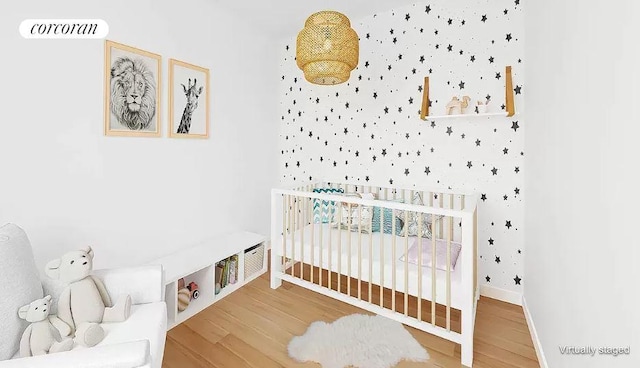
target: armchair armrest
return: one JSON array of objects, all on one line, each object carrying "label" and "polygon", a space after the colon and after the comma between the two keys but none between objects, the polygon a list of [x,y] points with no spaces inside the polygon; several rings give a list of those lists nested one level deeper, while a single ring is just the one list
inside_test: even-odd
[{"label": "armchair armrest", "polygon": [[93,274],[102,280],[109,294],[114,298],[122,294],[130,294],[133,304],[142,304],[162,301],[163,290],[164,286],[163,281],[163,273],[161,265],[147,265],[138,267],[117,269],[99,270],[94,271]]},{"label": "armchair armrest", "polygon": [[68,368],[72,367],[93,368],[130,368],[145,367],[150,364],[150,354],[149,341],[145,340],[103,346],[99,346],[39,356],[2,361],[0,363],[0,368]]}]

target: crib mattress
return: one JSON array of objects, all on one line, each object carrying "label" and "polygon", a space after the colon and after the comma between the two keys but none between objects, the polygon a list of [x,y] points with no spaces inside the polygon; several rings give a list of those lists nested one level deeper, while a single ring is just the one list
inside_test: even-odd
[{"label": "crib mattress", "polygon": [[[418,277],[422,276],[422,299],[432,300],[432,268],[423,265],[421,274],[417,264],[405,263],[403,255],[416,238],[399,236],[377,232],[372,234],[363,234],[332,228],[330,224],[310,224],[298,230],[293,235],[293,248],[291,234],[286,235],[286,250],[283,250],[283,239],[281,235],[278,244],[272,244],[272,250],[279,256],[285,255],[289,259],[293,258],[297,262],[312,264],[312,250],[313,252],[313,265],[324,269],[358,278],[360,269],[360,279],[378,285],[382,285],[389,290],[393,288],[393,266],[395,262],[395,291],[403,292],[408,289],[409,295],[418,296]],[[463,296],[461,286],[461,263],[459,259],[456,266],[451,272],[451,307],[460,309]],[[436,269],[436,302],[440,304],[446,304],[446,271]],[[408,273],[408,282],[405,287],[405,269]],[[394,258],[393,237],[396,238]],[[313,248],[311,233],[313,225]],[[322,232],[322,250],[320,239]],[[360,253],[361,262],[357,261]],[[322,265],[320,262],[322,253]]]}]

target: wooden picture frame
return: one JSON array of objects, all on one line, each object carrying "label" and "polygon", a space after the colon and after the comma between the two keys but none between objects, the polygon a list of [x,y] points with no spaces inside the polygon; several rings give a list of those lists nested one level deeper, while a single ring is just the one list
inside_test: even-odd
[{"label": "wooden picture frame", "polygon": [[161,105],[160,92],[162,87],[161,56],[153,53],[112,41],[106,39],[105,44],[104,88],[104,134],[108,136],[161,137]]},{"label": "wooden picture frame", "polygon": [[210,120],[210,76],[209,69],[198,66],[174,59],[169,59],[169,138],[196,138],[205,139],[209,138]]}]

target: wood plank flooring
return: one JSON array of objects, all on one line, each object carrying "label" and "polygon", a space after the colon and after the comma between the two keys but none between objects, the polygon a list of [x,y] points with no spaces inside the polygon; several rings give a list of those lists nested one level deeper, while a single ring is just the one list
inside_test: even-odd
[{"label": "wood plank flooring", "polygon": [[[320,320],[329,322],[353,313],[370,313],[344,303],[285,282],[278,290],[270,290],[268,274],[266,274],[168,332],[163,367],[168,368],[214,367],[218,368],[320,367],[317,363],[298,363],[287,356],[287,345],[291,338],[304,333],[310,323]],[[524,315],[521,307],[482,297],[478,304],[474,342],[474,368],[539,367]],[[412,328],[404,326],[429,352],[431,359],[426,363],[400,362],[398,368],[425,367],[461,367],[459,345]]]}]

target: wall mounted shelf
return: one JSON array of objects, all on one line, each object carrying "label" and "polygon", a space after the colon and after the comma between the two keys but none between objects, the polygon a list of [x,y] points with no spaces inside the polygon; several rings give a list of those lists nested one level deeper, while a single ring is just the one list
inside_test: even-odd
[{"label": "wall mounted shelf", "polygon": [[506,66],[505,75],[505,104],[506,112],[489,113],[484,113],[476,114],[472,113],[468,114],[444,115],[432,116],[429,115],[429,77],[425,77],[424,80],[422,106],[420,118],[423,120],[433,120],[446,118],[479,117],[502,116],[511,117],[515,115],[514,94],[512,76],[512,66]]},{"label": "wall mounted shelf", "polygon": [[[510,117],[509,113],[502,111],[504,112],[488,113],[480,113],[478,114],[474,113],[464,114],[442,115],[426,116],[425,120],[437,120],[444,119],[467,118],[471,118],[490,117],[499,116],[506,117]],[[514,114],[513,116],[518,115]]]}]

